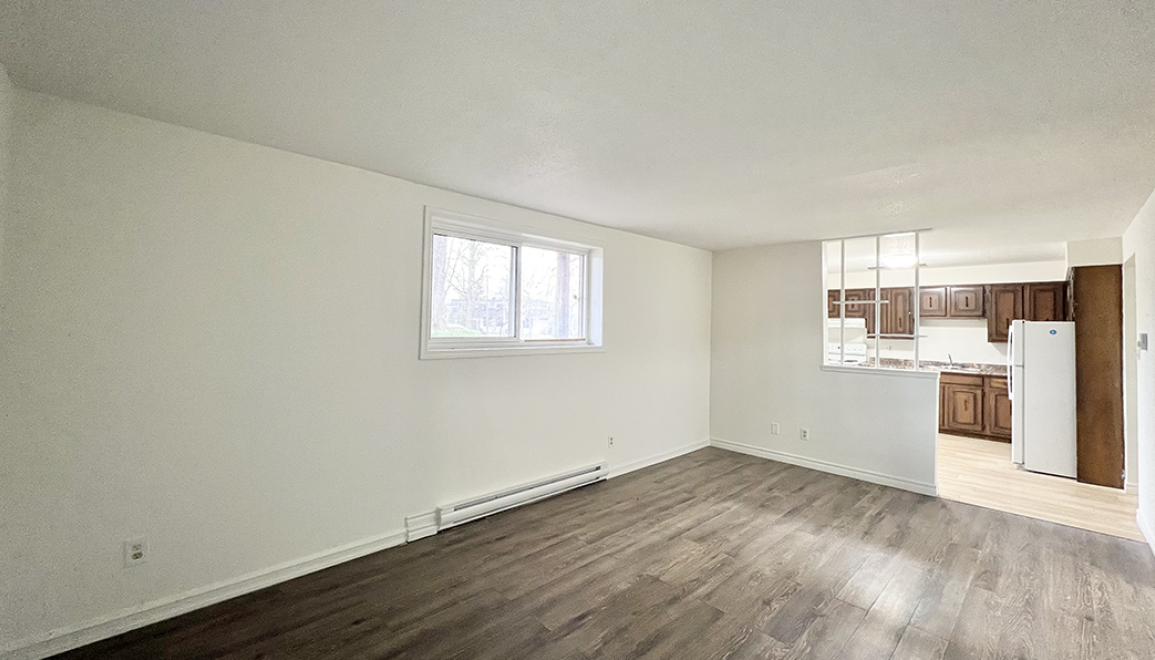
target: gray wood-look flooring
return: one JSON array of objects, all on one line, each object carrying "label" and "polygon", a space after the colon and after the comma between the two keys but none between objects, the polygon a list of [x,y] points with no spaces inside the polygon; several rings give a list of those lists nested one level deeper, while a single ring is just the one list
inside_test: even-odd
[{"label": "gray wood-look flooring", "polygon": [[1144,544],[707,448],[651,468],[454,529],[59,656],[68,658],[269,659],[366,658],[591,660],[601,658],[753,659],[842,658],[856,660],[1155,658],[1155,558]]}]

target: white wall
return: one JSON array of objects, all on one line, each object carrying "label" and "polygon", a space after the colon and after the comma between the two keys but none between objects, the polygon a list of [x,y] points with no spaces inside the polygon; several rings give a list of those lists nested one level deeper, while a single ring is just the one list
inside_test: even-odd
[{"label": "white wall", "polygon": [[[1064,260],[1053,261],[985,264],[966,266],[942,267],[925,267],[920,269],[920,286],[934,286],[958,284],[985,284],[1009,282],[1033,282],[1060,281],[1066,279],[1067,264]],[[875,272],[870,270],[847,272],[847,288],[872,288],[875,284]],[[908,281],[902,282],[883,280],[883,286],[913,285],[913,275],[909,275]],[[828,277],[828,288],[838,288],[837,271]],[[896,277],[895,272],[886,272],[885,277]]]},{"label": "white wall", "polygon": [[[1155,550],[1155,353],[1150,349],[1139,354],[1135,379],[1138,383],[1137,446],[1139,521],[1149,541]],[[1155,338],[1155,193],[1153,193],[1123,236],[1123,259],[1135,258],[1135,307],[1136,329],[1138,333],[1147,333],[1150,341]]]},{"label": "white wall", "polygon": [[1066,262],[1068,267],[1121,264],[1123,260],[1122,255],[1122,237],[1106,238],[1066,242]]},{"label": "white wall", "polygon": [[[386,176],[18,90],[14,99],[12,215],[7,221],[0,326],[0,576],[0,652],[143,606],[349,544],[392,538],[408,516],[447,502],[601,460],[623,468],[708,441],[711,253],[417,185]],[[605,248],[605,353],[418,361],[423,205],[431,205],[595,241]],[[150,537],[152,559],[142,567],[122,569],[121,541],[137,535]]]},{"label": "white wall", "polygon": [[[723,251],[714,254],[711,392],[711,437],[721,445],[757,450],[767,455],[921,491],[934,491],[938,382],[931,373],[893,375],[861,371],[854,373],[823,369],[825,300],[823,287],[821,242],[812,242]],[[799,427],[811,430],[810,441],[799,440]],[[772,436],[771,423],[780,423],[781,434]]]},{"label": "white wall", "polygon": [[[7,213],[7,194],[10,176],[10,138],[13,88],[4,66],[0,63],[0,268],[2,268],[5,220]],[[0,295],[2,295],[4,283],[0,280]]]},{"label": "white wall", "polygon": [[[987,321],[983,319],[923,319],[919,330],[922,337],[920,345],[920,360],[947,362],[952,359],[956,362],[995,364],[1006,364],[1007,343],[989,343],[987,333]],[[880,343],[882,356],[886,358],[913,359],[915,343],[911,340],[883,339]]]}]

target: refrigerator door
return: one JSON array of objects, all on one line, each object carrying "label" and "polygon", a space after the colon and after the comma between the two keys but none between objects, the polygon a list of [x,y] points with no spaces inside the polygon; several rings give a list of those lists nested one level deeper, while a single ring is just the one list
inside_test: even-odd
[{"label": "refrigerator door", "polygon": [[[1023,456],[1023,444],[1024,436],[1023,429],[1024,407],[1020,396],[1019,400],[1012,399],[1012,436],[1011,447],[1013,464],[1022,465],[1024,461]],[[1013,392],[1013,383],[1021,382],[1023,367],[1011,365],[1008,369],[1008,386],[1009,392]]]},{"label": "refrigerator door", "polygon": [[1021,414],[1021,449],[1024,468],[1032,471],[1068,477],[1076,477],[1075,367],[1074,324],[1069,322],[1023,322],[1016,330],[1015,352],[1021,356],[1022,366],[1015,366],[1015,398],[1012,415],[1012,445],[1015,419]]}]

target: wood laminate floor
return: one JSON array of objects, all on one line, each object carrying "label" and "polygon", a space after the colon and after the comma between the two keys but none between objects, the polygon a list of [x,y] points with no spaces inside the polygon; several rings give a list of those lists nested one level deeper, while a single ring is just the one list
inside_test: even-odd
[{"label": "wood laminate floor", "polygon": [[638,472],[450,530],[69,653],[66,658],[386,659],[573,660],[604,658],[754,659],[842,658],[853,660],[1152,658],[1155,654],[1155,558],[1145,544],[709,448]]},{"label": "wood laminate floor", "polygon": [[1138,499],[1136,494],[1117,489],[1079,483],[1073,479],[1034,473],[1020,469],[1011,462],[1010,444],[987,440],[944,434],[939,434],[937,449],[937,483],[939,496],[958,501],[1131,539],[1143,541],[1136,519]]}]

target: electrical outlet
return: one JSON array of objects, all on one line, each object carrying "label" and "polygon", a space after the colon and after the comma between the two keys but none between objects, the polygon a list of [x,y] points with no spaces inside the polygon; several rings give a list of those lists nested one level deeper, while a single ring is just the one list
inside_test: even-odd
[{"label": "electrical outlet", "polygon": [[608,438],[608,446],[610,447],[614,446],[614,439],[611,435]]},{"label": "electrical outlet", "polygon": [[124,564],[125,568],[135,567],[147,562],[149,551],[148,541],[146,537],[138,537],[123,542]]},{"label": "electrical outlet", "polygon": [[780,427],[779,423],[772,423],[771,426],[771,433],[774,435],[778,435],[780,432]]},{"label": "electrical outlet", "polygon": [[810,433],[808,428],[802,427],[800,430],[800,439],[807,442],[810,438]]}]

